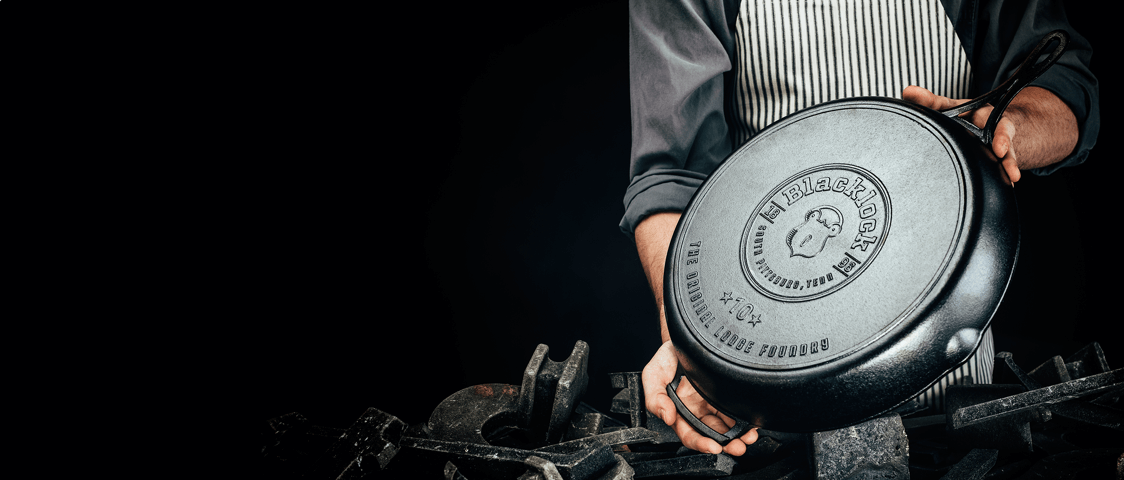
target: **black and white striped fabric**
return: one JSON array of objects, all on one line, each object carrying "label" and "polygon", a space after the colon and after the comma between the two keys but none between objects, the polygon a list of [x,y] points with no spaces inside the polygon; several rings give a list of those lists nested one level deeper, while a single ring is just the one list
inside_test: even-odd
[{"label": "black and white striped fabric", "polygon": [[[736,145],[744,143],[764,128],[790,114],[826,101],[861,96],[899,97],[907,85],[917,85],[949,98],[967,98],[972,73],[967,56],[939,0],[742,0],[735,30],[737,45],[733,114],[736,120],[730,129]],[[990,383],[994,359],[992,330],[986,329],[979,350],[969,360],[918,397],[925,405],[941,411],[944,390],[953,383]]]},{"label": "black and white striped fabric", "polygon": [[991,383],[995,355],[992,331],[989,327],[985,330],[978,349],[967,361],[957,369],[951,372],[917,397],[923,405],[929,406],[937,412],[943,412],[943,397],[945,389],[954,384],[977,383]]},{"label": "black and white striped fabric", "polygon": [[734,114],[740,120],[733,130],[735,145],[740,145],[766,126],[796,111],[830,100],[860,96],[884,96],[900,98],[902,90],[909,85],[917,85],[949,98],[967,98],[971,71],[966,54],[939,0],[743,0],[736,24],[737,58]]}]

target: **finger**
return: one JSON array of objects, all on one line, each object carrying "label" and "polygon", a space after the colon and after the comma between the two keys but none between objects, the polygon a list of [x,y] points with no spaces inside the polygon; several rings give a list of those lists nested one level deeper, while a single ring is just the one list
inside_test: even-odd
[{"label": "finger", "polygon": [[[757,427],[751,429],[738,438],[746,445],[750,445],[757,441],[758,438]],[[736,422],[737,421],[718,411],[717,414],[729,428],[733,428]]]},{"label": "finger", "polygon": [[702,422],[717,432],[724,434],[730,429],[730,426],[723,422],[718,416],[712,414],[708,414],[701,417]]},{"label": "finger", "polygon": [[746,443],[739,439],[735,439],[730,441],[727,445],[723,447],[723,452],[733,456],[739,456],[744,455],[747,449]]},{"label": "finger", "polygon": [[669,340],[663,344],[643,370],[641,377],[645,398],[645,406],[647,410],[657,416],[668,425],[673,425],[677,416],[674,404],[666,393],[666,386],[674,380],[677,367],[677,360],[672,345]]},{"label": "finger", "polygon": [[1008,185],[1013,187],[1014,185],[1010,178],[1010,177],[1005,168],[1001,163],[999,168],[1001,178],[1004,183]]},{"label": "finger", "polygon": [[723,415],[714,407],[709,404],[693,387],[685,377],[677,391],[684,404],[699,420],[716,432],[724,434],[732,427],[734,421]]},{"label": "finger", "polygon": [[758,428],[751,428],[750,431],[742,435],[739,439],[746,445],[750,445],[754,443],[758,440],[759,436],[758,432]]},{"label": "finger", "polygon": [[744,455],[748,448],[748,445],[751,445],[757,441],[759,437],[756,427],[753,429],[727,444],[722,450],[729,455],[738,456]]},{"label": "finger", "polygon": [[997,126],[992,141],[992,148],[993,152],[1000,161],[1002,169],[1006,176],[1009,184],[1012,185],[1021,178],[1021,173],[1018,166],[1017,156],[1014,146],[1014,140],[1016,133],[1016,127],[1014,123],[1006,119],[1002,119]]},{"label": "finger", "polygon": [[1003,168],[1010,181],[1010,185],[1012,186],[1021,179],[1021,172],[1018,166],[1017,160],[1013,146],[1009,150],[1006,158],[1002,162]]},{"label": "finger", "polygon": [[700,395],[696,391],[688,379],[685,376],[681,381],[676,392],[686,407],[699,418],[708,415],[712,415],[718,411],[713,407]]},{"label": "finger", "polygon": [[706,453],[716,454],[722,452],[722,446],[712,439],[703,435],[698,432],[682,417],[678,417],[673,427],[677,435],[680,439],[683,445],[690,449]]},{"label": "finger", "polygon": [[1017,136],[1017,127],[1016,123],[1005,117],[1003,117],[996,126],[994,137],[1003,139],[1005,143],[1005,146],[1012,146],[1014,138]]},{"label": "finger", "polygon": [[936,110],[941,110],[951,108],[969,101],[965,99],[953,99],[935,94],[924,88],[912,85],[905,88],[902,94],[902,98],[909,102]]},{"label": "finger", "polygon": [[[741,436],[727,444],[723,449],[725,453],[736,456],[740,456],[744,454],[748,446],[756,442],[758,438],[757,428],[752,428]],[[737,421],[718,411],[717,416],[732,429]],[[723,432],[728,431],[723,429]]]},{"label": "finger", "polygon": [[[688,425],[689,431],[679,431],[677,424],[676,432],[680,437],[681,442],[687,447],[701,452],[710,453],[724,452],[730,455],[737,456],[744,455],[747,450],[747,445],[756,442],[758,435],[755,428],[738,438],[731,441],[724,447],[714,440],[699,433]],[[700,419],[706,424],[720,433],[725,433],[730,427],[715,415],[708,415]]]}]

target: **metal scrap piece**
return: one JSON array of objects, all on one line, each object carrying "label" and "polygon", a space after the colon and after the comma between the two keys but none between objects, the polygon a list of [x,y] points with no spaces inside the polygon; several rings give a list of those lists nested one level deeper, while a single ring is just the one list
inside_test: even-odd
[{"label": "metal scrap piece", "polygon": [[1073,375],[1073,378],[1078,378],[1089,375],[1111,371],[1103,350],[1098,342],[1092,342],[1065,359],[1067,366],[1072,363],[1076,365],[1079,375]]},{"label": "metal scrap piece", "polygon": [[680,439],[672,427],[646,409],[641,376],[641,372],[620,372],[609,374],[613,388],[623,388],[613,398],[611,409],[612,413],[629,414],[631,427],[644,427],[656,433],[656,437],[649,441],[655,445],[679,443]]},{"label": "metal scrap piece", "polygon": [[1024,371],[1014,362],[1012,353],[1006,352],[1000,352],[995,355],[996,363],[1002,363],[1008,367],[1008,371],[1014,375],[1019,382],[1028,389],[1037,389],[1043,386]]},{"label": "metal scrap piece", "polygon": [[634,477],[634,471],[628,462],[620,455],[616,455],[617,463],[614,467],[597,479],[598,480],[632,480]]},{"label": "metal scrap piece", "polygon": [[601,415],[602,419],[602,425],[600,433],[602,433],[610,429],[619,429],[628,427],[626,424],[616,419],[597,410],[584,402],[579,402],[574,408],[574,413],[579,414],[590,414],[595,413]]},{"label": "metal scrap piece", "polygon": [[641,377],[641,372],[618,372],[609,374],[612,387],[624,389],[614,397],[611,410],[612,413],[622,413],[629,414],[631,427],[645,427],[645,423],[643,413],[644,401]]},{"label": "metal scrap piece", "polygon": [[530,456],[523,462],[528,466],[533,468],[541,477],[544,480],[562,480],[562,477],[557,468],[553,463],[540,457],[534,456]]},{"label": "metal scrap piece", "polygon": [[632,451],[616,452],[628,462],[632,464],[675,457],[677,453],[674,451],[662,450],[656,450],[652,451]]},{"label": "metal scrap piece", "polygon": [[359,478],[383,469],[397,453],[399,449],[398,444],[406,425],[396,417],[375,408],[369,408],[356,422],[325,451],[312,474],[313,478]]},{"label": "metal scrap piece", "polygon": [[757,440],[752,444],[746,446],[746,451],[744,456],[749,457],[762,457],[774,454],[783,444],[771,437],[767,437],[759,436]]},{"label": "metal scrap piece", "polygon": [[697,454],[631,464],[636,478],[660,477],[664,476],[703,477],[725,476],[731,474],[735,465],[734,458],[724,453],[718,454]]},{"label": "metal scrap piece", "polygon": [[529,432],[534,440],[552,444],[561,439],[567,428],[570,417],[579,398],[584,394],[588,384],[587,370],[589,347],[584,341],[578,340],[569,357],[562,363],[551,361],[547,355],[550,348],[540,343],[524,371],[518,404],[518,425]]},{"label": "metal scrap piece", "polygon": [[517,386],[497,383],[478,385],[465,388],[449,396],[434,409],[426,425],[429,433],[434,439],[481,444],[489,444],[486,435],[506,425],[514,425],[517,420],[517,402],[520,391]]},{"label": "metal scrap piece", "polygon": [[835,430],[813,433],[812,438],[813,459],[811,468],[815,479],[829,479],[848,478],[857,472],[862,471],[878,478],[909,478],[909,443],[900,417],[896,413],[887,416],[879,417],[857,425]]},{"label": "metal scrap piece", "polygon": [[1036,380],[1042,386],[1057,384],[1072,380],[1072,379],[1063,359],[1059,356],[1054,356],[1033,369],[1027,374],[1032,378]]},{"label": "metal scrap piece", "polygon": [[[1028,410],[1020,414],[995,417],[979,423],[953,427],[951,414],[946,417],[948,439],[954,444],[961,447],[1007,450],[1029,452],[1033,450],[1030,422],[1037,421],[1036,410]],[[1002,399],[1025,392],[1025,388],[1021,385],[1001,384],[984,384],[980,385],[950,385],[945,392],[946,412],[957,412],[971,406],[989,403],[997,399]]]},{"label": "metal scrap piece", "polygon": [[647,442],[656,437],[656,433],[644,428],[629,428],[583,438],[561,443],[540,447],[535,451],[543,452],[566,453],[601,445],[613,446]]},{"label": "metal scrap piece", "polygon": [[952,413],[950,426],[954,429],[1002,416],[1036,409],[1040,405],[1061,402],[1104,391],[1115,388],[1116,384],[1124,381],[1124,368],[1090,376],[1009,396],[1004,398],[958,409]]},{"label": "metal scrap piece", "polygon": [[458,468],[451,461],[446,463],[444,469],[445,480],[468,480],[465,476],[459,472]]},{"label": "metal scrap piece", "polygon": [[513,478],[525,472],[527,467],[525,462],[528,457],[535,456],[553,463],[564,480],[586,480],[610,468],[616,462],[616,457],[609,446],[597,446],[569,454],[541,452],[505,447],[469,443],[407,437],[403,437],[398,447],[404,452],[408,451],[426,461],[452,461],[470,478],[489,476]]},{"label": "metal scrap piece", "polygon": [[794,450],[782,458],[764,467],[751,472],[733,475],[722,480],[795,480],[807,478],[809,474],[808,462],[806,457],[802,451]]},{"label": "metal scrap piece", "polygon": [[575,411],[571,416],[569,424],[563,439],[568,441],[583,438],[600,434],[605,422],[605,416],[599,413],[580,413]]},{"label": "metal scrap piece", "polygon": [[809,441],[809,434],[802,434],[779,432],[758,428],[758,439],[752,444],[746,446],[746,452],[743,456],[748,458],[759,457],[766,457],[775,453],[781,448],[787,445],[802,445]]},{"label": "metal scrap piece", "polygon": [[1071,401],[1051,405],[1048,407],[1055,415],[1084,423],[1103,427],[1124,432],[1124,412],[1118,409],[1100,405],[1091,402],[1077,401]]},{"label": "metal scrap piece", "polygon": [[[616,455],[616,464],[606,472],[594,478],[591,477],[590,480],[632,480],[634,472],[629,464],[620,455]],[[541,473],[527,472],[516,480],[547,480]]]}]

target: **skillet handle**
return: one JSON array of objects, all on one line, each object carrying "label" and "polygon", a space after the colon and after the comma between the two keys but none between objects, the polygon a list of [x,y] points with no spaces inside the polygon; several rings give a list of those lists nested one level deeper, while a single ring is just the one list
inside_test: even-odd
[{"label": "skillet handle", "polygon": [[[1055,30],[1045,36],[1029,54],[1013,75],[995,89],[973,100],[958,106],[939,112],[955,120],[975,135],[986,145],[990,145],[993,139],[995,129],[1009,103],[1021,90],[1047,70],[1058,60],[1068,45],[1068,36],[1064,30]],[[958,115],[979,108],[988,103],[992,104],[994,108],[982,130]],[[1047,45],[1056,40],[1058,45],[1045,59],[1038,61],[1039,54]]]},{"label": "skillet handle", "polygon": [[735,439],[740,437],[752,428],[752,425],[734,416],[729,417],[735,420],[735,425],[728,430],[725,434],[719,433],[708,426],[697,417],[683,404],[676,391],[682,377],[677,374],[674,380],[666,386],[667,393],[675,405],[678,412],[696,431],[714,440],[723,446]]}]

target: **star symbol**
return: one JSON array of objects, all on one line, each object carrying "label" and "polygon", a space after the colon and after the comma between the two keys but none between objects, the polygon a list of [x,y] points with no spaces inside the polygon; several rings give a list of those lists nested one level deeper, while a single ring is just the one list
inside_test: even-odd
[{"label": "star symbol", "polygon": [[728,301],[730,301],[734,300],[732,294],[732,292],[723,292],[723,297],[719,300],[724,302],[725,305]]},{"label": "star symbol", "polygon": [[748,324],[750,324],[754,327],[763,321],[760,320],[761,314],[753,315],[751,313],[751,320],[747,321]]}]

